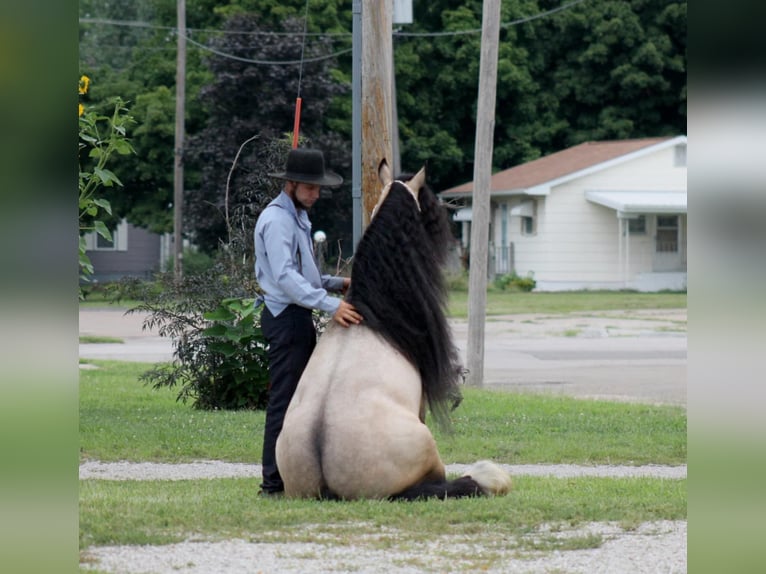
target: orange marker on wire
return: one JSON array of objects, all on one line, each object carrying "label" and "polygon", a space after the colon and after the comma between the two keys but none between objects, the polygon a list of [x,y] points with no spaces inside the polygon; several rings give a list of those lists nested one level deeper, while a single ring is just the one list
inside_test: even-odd
[{"label": "orange marker on wire", "polygon": [[293,136],[292,148],[294,149],[298,147],[299,131],[300,122],[301,106],[302,98],[297,96],[296,100],[296,104],[294,121]]}]

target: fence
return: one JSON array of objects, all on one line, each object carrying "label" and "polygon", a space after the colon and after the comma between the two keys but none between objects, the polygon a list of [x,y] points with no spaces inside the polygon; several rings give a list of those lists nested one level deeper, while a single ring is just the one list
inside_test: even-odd
[{"label": "fence", "polygon": [[515,269],[514,254],[514,246],[512,242],[510,245],[496,247],[492,250],[490,250],[489,273],[489,277],[495,277],[499,275],[511,274]]}]

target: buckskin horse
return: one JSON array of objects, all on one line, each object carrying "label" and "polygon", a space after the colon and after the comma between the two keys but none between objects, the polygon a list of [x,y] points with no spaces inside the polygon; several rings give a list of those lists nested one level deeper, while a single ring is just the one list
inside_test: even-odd
[{"label": "buckskin horse", "polygon": [[348,300],[363,314],[363,323],[346,328],[331,323],[320,338],[288,408],[276,446],[276,459],[287,497],[344,499],[406,499],[458,497],[507,494],[511,487],[511,478],[501,467],[489,461],[479,461],[462,476],[449,481],[432,434],[425,423],[426,406],[437,421],[448,425],[450,406],[460,395],[458,354],[445,316],[446,292],[443,269],[451,236],[446,212],[425,182],[425,168],[406,181],[394,180],[384,159],[378,169],[383,189],[354,256]]}]

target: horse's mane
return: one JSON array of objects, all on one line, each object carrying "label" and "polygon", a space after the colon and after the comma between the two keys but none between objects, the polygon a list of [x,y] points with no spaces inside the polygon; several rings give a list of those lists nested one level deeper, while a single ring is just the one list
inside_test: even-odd
[{"label": "horse's mane", "polygon": [[446,260],[451,236],[447,215],[431,190],[424,186],[419,193],[420,212],[412,196],[399,181],[408,177],[400,176],[400,180],[393,183],[388,194],[360,241],[353,259],[352,278],[348,299],[362,314],[366,326],[379,334],[404,355],[420,372],[423,391],[431,411],[440,422],[448,421],[448,401],[459,397],[458,381],[460,376],[457,352],[445,314],[447,294],[442,267]]}]

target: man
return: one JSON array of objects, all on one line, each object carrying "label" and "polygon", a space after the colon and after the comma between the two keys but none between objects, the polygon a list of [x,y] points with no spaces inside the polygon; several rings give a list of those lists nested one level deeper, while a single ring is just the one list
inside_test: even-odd
[{"label": "man", "polygon": [[311,310],[318,309],[331,315],[336,322],[344,327],[359,323],[363,318],[352,305],[341,299],[329,295],[328,291],[346,293],[351,279],[320,274],[314,255],[311,234],[311,224],[307,212],[318,200],[321,186],[336,186],[342,183],[342,177],[325,168],[323,154],[319,150],[300,148],[289,151],[285,171],[271,176],[285,181],[282,192],[263,211],[257,221],[254,235],[255,247],[255,274],[263,294],[264,307],[261,313],[261,329],[268,343],[270,386],[263,445],[263,480],[261,486],[262,495],[280,495],[284,488],[276,463],[275,448],[287,408],[316,343],[316,334]]}]

